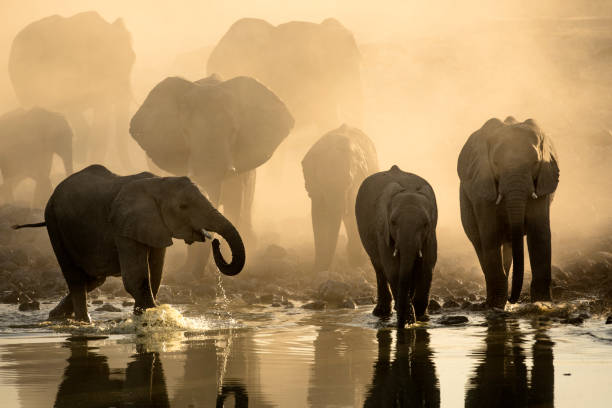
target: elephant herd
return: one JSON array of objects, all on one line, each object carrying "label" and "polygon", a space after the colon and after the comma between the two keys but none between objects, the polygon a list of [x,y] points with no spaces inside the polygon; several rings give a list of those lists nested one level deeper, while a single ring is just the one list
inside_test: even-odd
[{"label": "elephant herd", "polygon": [[[13,228],[45,226],[70,291],[49,316],[88,321],[86,294],[103,283],[107,276],[121,276],[127,291],[135,298],[134,312],[156,306],[156,296],[161,280],[165,251],[175,237],[189,244],[212,239],[213,257],[220,271],[230,276],[239,273],[245,264],[245,244],[253,234],[251,217],[257,168],[268,161],[294,128],[314,123],[327,131],[308,151],[301,161],[306,190],[310,199],[315,248],[314,271],[326,271],[332,266],[341,224],[346,226],[348,262],[356,268],[369,258],[376,273],[378,301],[373,313],[380,317],[389,317],[393,299],[398,327],[425,319],[437,249],[436,229],[438,214],[434,189],[424,178],[401,170],[397,165],[381,172],[374,143],[361,129],[343,123],[360,124],[361,92],[358,49],[352,34],[337,21],[329,18],[320,24],[293,22],[275,27],[260,19],[243,19],[233,24],[209,57],[207,77],[193,82],[179,77],[167,77],[154,86],[129,123],[129,132],[153,164],[174,176],[162,177],[146,172],[120,177],[99,164],[105,161],[110,123],[114,123],[115,152],[126,168],[130,165],[123,136],[128,131],[127,110],[131,96],[130,76],[134,58],[129,35],[120,19],[111,25],[90,11],[67,18],[54,16],[32,23],[15,37],[10,57],[10,75],[23,108],[0,117],[0,167],[4,182],[2,189],[4,200],[11,200],[13,186],[26,176],[36,180],[35,204],[47,201],[44,223],[18,225]],[[514,262],[510,302],[516,302],[520,295],[524,269],[523,240],[526,234],[532,272],[531,301],[550,300],[551,258],[549,209],[559,178],[558,160],[551,141],[531,118],[521,123],[509,116],[504,122],[492,118],[468,138],[458,158],[461,218],[465,233],[473,245],[485,275],[488,307],[505,306],[511,266]],[[186,269],[195,274],[201,273],[208,262],[208,252],[189,247]],[[62,158],[67,176],[52,192],[49,175],[53,153]],[[232,260],[227,264],[211,232],[218,233],[230,245]],[[85,168],[73,174],[73,145],[75,161]],[[89,111],[92,125],[88,125],[83,112]]]}]

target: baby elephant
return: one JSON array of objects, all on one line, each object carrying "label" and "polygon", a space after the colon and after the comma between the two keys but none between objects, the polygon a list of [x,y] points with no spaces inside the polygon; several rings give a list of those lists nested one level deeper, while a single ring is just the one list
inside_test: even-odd
[{"label": "baby elephant", "polygon": [[391,313],[391,292],[397,313],[397,327],[402,328],[407,323],[414,323],[416,319],[424,321],[428,303],[433,269],[437,259],[437,241],[436,237],[437,209],[434,191],[427,181],[416,175],[402,171],[395,165],[387,171],[374,174],[365,179],[358,192],[355,210],[359,234],[364,247],[370,258],[376,273],[378,298],[373,314],[379,317],[388,317]]},{"label": "baby elephant", "polygon": [[172,245],[172,238],[182,239],[189,244],[211,238],[209,231],[217,232],[229,243],[233,259],[228,265],[222,257],[217,238],[212,241],[214,259],[220,271],[231,276],[241,272],[245,261],[245,251],[241,237],[232,224],[216,210],[187,177],[159,177],[147,172],[126,176],[119,176],[100,165],[92,165],[72,175],[58,185],[48,202],[45,211],[45,223],[17,225],[12,228],[46,226],[53,248],[69,289],[69,294],[50,312],[49,319],[67,318],[74,314],[74,319],[89,322],[86,299],[87,293],[102,284],[107,276],[121,276],[126,289],[135,299],[134,313],[140,313],[145,309],[157,306],[155,299],[160,285],[166,247]]}]

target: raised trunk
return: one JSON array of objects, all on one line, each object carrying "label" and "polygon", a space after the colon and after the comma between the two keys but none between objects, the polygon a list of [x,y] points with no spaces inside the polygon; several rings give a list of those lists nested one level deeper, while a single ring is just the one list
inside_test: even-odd
[{"label": "raised trunk", "polygon": [[211,230],[220,234],[229,244],[232,255],[232,259],[231,263],[227,263],[221,254],[219,241],[216,239],[212,240],[213,255],[216,265],[223,274],[230,276],[236,275],[243,269],[245,262],[245,249],[241,238],[235,227],[224,217],[218,212],[218,221],[215,226]]},{"label": "raised trunk", "polygon": [[415,285],[415,273],[422,263],[422,259],[417,257],[418,250],[413,248],[401,248],[398,256],[400,256],[399,285],[397,293],[398,295],[396,300],[397,304],[397,328],[403,328],[406,323],[411,324],[416,321],[414,309],[412,302],[414,297]]},{"label": "raised trunk", "polygon": [[508,218],[511,231],[512,251],[513,268],[512,277],[512,285],[511,294],[509,299],[510,303],[516,303],[520,296],[522,288],[524,271],[524,227],[525,211],[527,196],[521,191],[509,193],[507,199],[507,204]]}]

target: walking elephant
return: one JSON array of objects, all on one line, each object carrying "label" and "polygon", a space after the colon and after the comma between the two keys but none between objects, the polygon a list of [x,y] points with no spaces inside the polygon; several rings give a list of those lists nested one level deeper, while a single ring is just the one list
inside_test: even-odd
[{"label": "walking elephant", "polygon": [[514,304],[520,297],[523,282],[524,254],[523,238],[526,234],[532,272],[531,301],[550,301],[551,263],[550,205],[559,180],[558,160],[551,139],[543,133],[531,118],[519,124],[513,117],[509,117],[503,122],[496,118],[488,120],[481,128],[470,136],[460,153],[457,167],[460,180],[460,197],[461,219],[466,235],[473,244],[485,277],[487,292],[487,306],[503,308],[508,296],[508,277],[513,262],[512,289],[509,301]]},{"label": "walking elephant", "polygon": [[412,323],[416,320],[425,320],[433,271],[437,258],[437,240],[436,236],[437,214],[437,206],[434,191],[427,181],[415,174],[404,172],[394,165],[387,171],[376,173],[365,179],[358,191],[355,208],[355,212],[360,238],[376,272],[377,282],[377,304],[372,313],[377,317],[388,317],[391,312],[391,301],[393,297],[397,314],[397,328],[403,328],[406,322]]},{"label": "walking elephant", "polygon": [[[53,15],[31,23],[19,32],[13,41],[8,66],[10,77],[18,99],[24,107],[37,106],[65,114],[74,129],[75,159],[80,163],[103,162],[109,146],[108,134],[115,134],[115,153],[126,167],[130,167],[127,146],[128,137],[127,130],[129,105],[132,98],[131,87],[131,73],[135,55],[132,49],[130,35],[121,19],[109,24],[97,12],[89,11],[66,17]],[[91,113],[91,127],[85,117]]]},{"label": "walking elephant", "polygon": [[0,117],[0,169],[3,179],[3,184],[1,189],[2,197],[5,202],[14,202],[13,191],[18,183],[27,178],[33,179],[36,184],[33,201],[33,206],[42,206],[50,196],[52,189],[50,177],[53,155],[57,154],[61,159],[67,176],[73,173],[72,152],[72,130],[65,118],[61,114],[50,112],[41,108],[33,108],[28,110],[18,109],[7,113]]},{"label": "walking elephant", "polygon": [[[166,78],[152,90],[132,119],[130,125],[130,133],[156,165],[164,170],[177,175],[188,175],[208,193],[213,205],[223,204],[225,215],[248,237],[252,237],[251,217],[255,180],[255,169],[268,160],[293,127],[294,120],[282,101],[266,87],[252,78],[238,77],[225,81],[214,75],[195,82],[176,77]],[[190,249],[186,268],[196,275],[201,274],[207,261],[207,252]]]},{"label": "walking elephant", "polygon": [[296,21],[274,26],[261,19],[243,18],[234,23],[212,51],[207,64],[207,73],[216,73],[228,78],[244,75],[256,78],[270,88],[285,101],[296,120],[298,126],[313,124],[318,125],[319,129],[329,129],[345,122],[360,125],[362,112],[362,92],[360,68],[361,57],[352,33],[334,18],[326,19],[320,24]]},{"label": "walking elephant", "polygon": [[344,223],[348,240],[347,251],[350,264],[357,265],[362,263],[364,256],[353,211],[358,189],[365,178],[378,170],[378,163],[376,149],[369,137],[360,130],[346,125],[342,126],[323,135],[309,150],[302,161],[302,166],[305,182],[305,186],[312,203],[312,220],[315,248],[315,256],[314,271],[328,270],[333,260],[339,234],[340,224]]},{"label": "walking elephant", "polygon": [[87,293],[102,284],[107,276],[121,276],[126,290],[135,298],[134,313],[141,313],[143,309],[156,307],[155,299],[160,285],[166,247],[172,245],[172,238],[183,239],[187,244],[212,238],[209,231],[217,232],[228,242],[232,253],[232,263],[226,263],[220,251],[217,238],[212,241],[214,259],[221,272],[231,276],[240,272],[245,263],[245,250],[240,235],[234,226],[218,212],[187,177],[159,177],[147,172],[122,177],[114,174],[101,165],[92,165],[72,175],[58,185],[48,202],[45,211],[45,223],[17,225],[12,228],[46,226],[52,246],[69,288],[69,294],[50,313],[49,318],[66,318],[73,314],[77,320],[90,321],[87,311]]}]

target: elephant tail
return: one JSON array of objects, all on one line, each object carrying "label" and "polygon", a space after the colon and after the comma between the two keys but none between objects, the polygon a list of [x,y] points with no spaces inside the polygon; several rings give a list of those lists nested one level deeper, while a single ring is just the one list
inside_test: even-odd
[{"label": "elephant tail", "polygon": [[31,228],[46,227],[46,222],[42,222],[38,223],[28,224],[24,224],[18,225],[20,224],[12,225],[11,228],[16,230],[18,230],[16,229],[27,228]]}]

